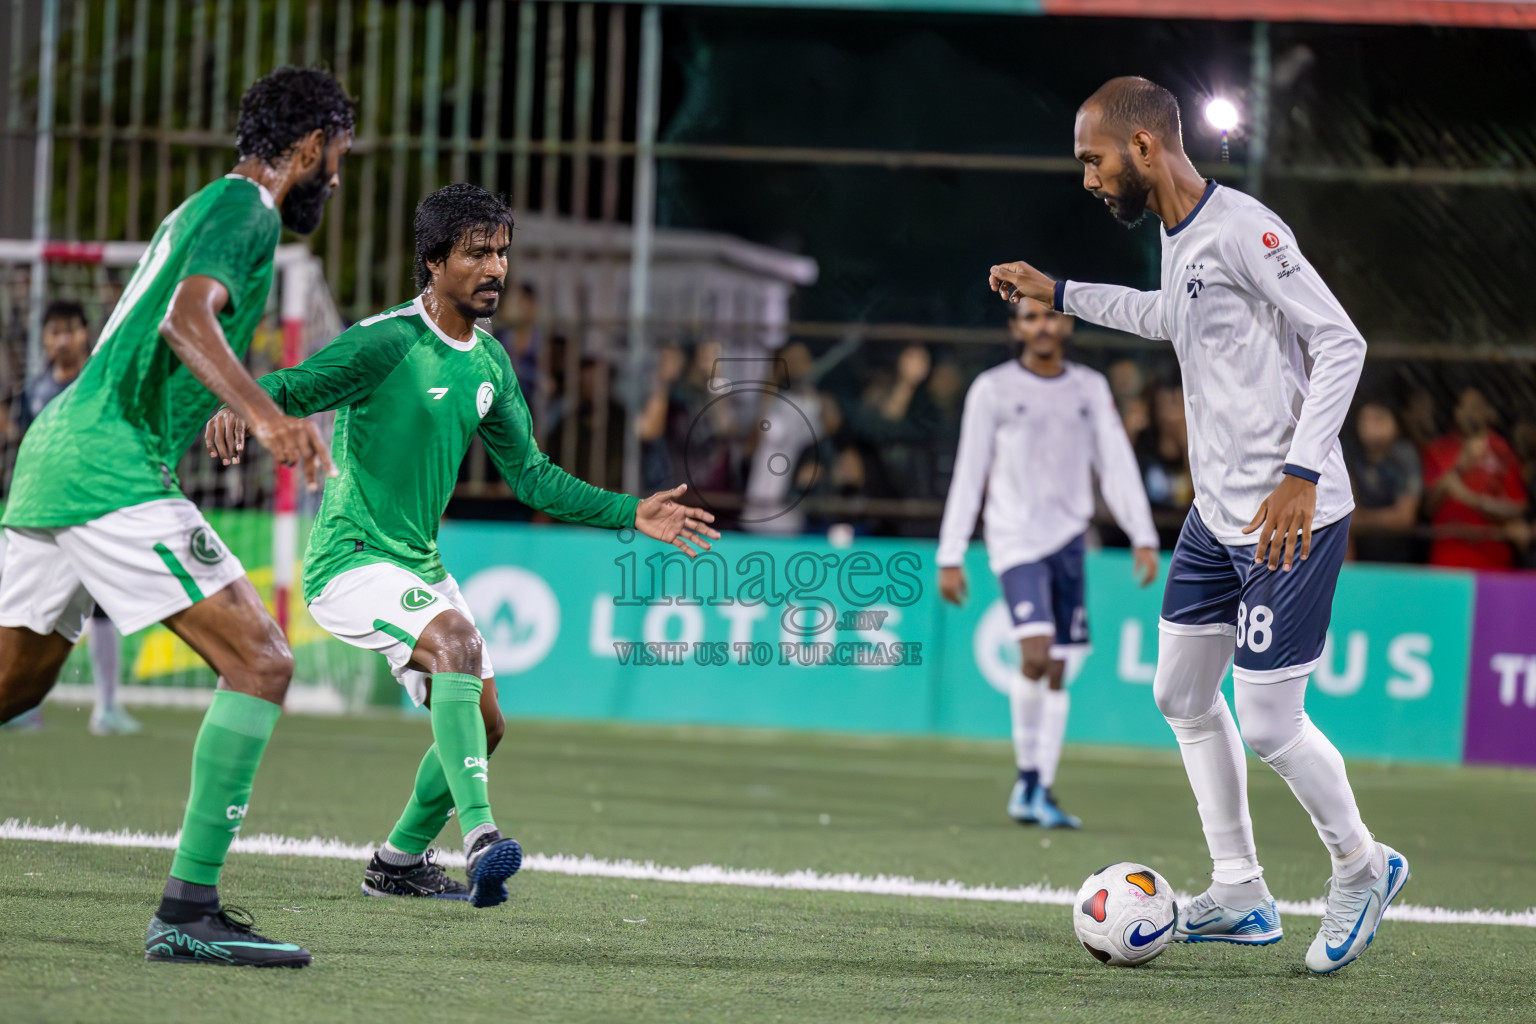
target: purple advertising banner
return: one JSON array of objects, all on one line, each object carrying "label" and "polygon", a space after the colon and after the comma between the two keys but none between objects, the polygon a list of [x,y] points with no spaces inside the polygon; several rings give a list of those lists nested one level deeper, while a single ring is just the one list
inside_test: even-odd
[{"label": "purple advertising banner", "polygon": [[1465,762],[1536,766],[1536,575],[1478,574],[1465,734]]}]

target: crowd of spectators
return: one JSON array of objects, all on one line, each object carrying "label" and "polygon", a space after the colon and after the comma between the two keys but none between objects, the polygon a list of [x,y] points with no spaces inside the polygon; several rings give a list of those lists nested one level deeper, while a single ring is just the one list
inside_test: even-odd
[{"label": "crowd of spectators", "polygon": [[[731,381],[719,379],[720,345],[664,345],[639,423],[647,489],[686,478],[695,489],[717,498],[744,496],[736,522],[747,530],[793,533],[847,521],[857,532],[931,536],[941,513],[958,439],[966,388],[979,370],[1009,357],[1003,346],[865,346],[850,357],[835,345],[818,358],[804,342],[793,342],[778,351],[779,387],[754,390],[750,402],[721,400]],[[1357,507],[1352,519],[1351,557],[1362,561],[1423,563],[1468,568],[1536,567],[1536,408],[1506,424],[1484,389],[1470,384],[1438,401],[1426,387],[1407,387],[1397,401],[1381,393],[1362,394],[1341,435]],[[1141,472],[1165,548],[1171,548],[1193,499],[1183,392],[1173,362],[1120,358],[1102,362]],[[1124,542],[1106,515],[1098,528],[1106,543]],[[764,515],[801,497],[839,500],[804,501],[780,515]],[[802,416],[773,416],[787,398]]]},{"label": "crowd of spectators", "polygon": [[[1007,344],[790,343],[764,358],[748,359],[720,340],[658,340],[634,416],[629,382],[613,363],[570,351],[564,333],[546,328],[533,287],[512,288],[495,328],[529,401],[544,450],[568,469],[603,486],[621,487],[627,430],[634,429],[641,455],[641,488],[648,493],[685,481],[731,525],[763,533],[819,532],[841,522],[859,533],[910,536],[936,535],[956,451],[966,390],[978,372],[1017,354]],[[1532,387],[1488,374],[1454,390],[1421,368],[1404,368],[1389,386],[1364,386],[1341,436],[1355,497],[1350,546],[1353,559],[1485,569],[1536,568],[1536,404],[1528,400]],[[1166,549],[1171,548],[1193,499],[1183,392],[1171,356],[1109,357],[1097,348],[1068,354],[1106,372]],[[0,292],[0,334],[0,431],[7,465],[31,416],[33,390],[76,367],[67,346],[48,345],[49,368],[32,380],[24,374],[24,280],[11,279]],[[1108,545],[1125,542],[1106,514],[1096,528]],[[463,492],[481,498],[511,493],[491,482]],[[482,457],[465,475],[495,475]]]}]

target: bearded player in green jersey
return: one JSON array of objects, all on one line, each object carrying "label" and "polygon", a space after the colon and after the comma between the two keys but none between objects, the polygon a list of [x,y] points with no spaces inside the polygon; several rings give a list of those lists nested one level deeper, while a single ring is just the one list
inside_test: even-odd
[{"label": "bearded player in green jersey", "polygon": [[332,466],[315,427],[285,413],[249,376],[241,363],[266,304],[281,227],[306,235],[317,228],[352,137],[353,108],[342,87],[320,69],[281,68],[253,84],[242,99],[235,141],[239,160],[232,173],[196,192],[160,224],[78,379],[43,410],[21,445],[3,521],[8,544],[0,574],[0,722],[11,719],[42,702],[97,602],[126,634],[160,621],[201,655],[221,678],[194,746],[191,791],[169,879],[146,936],[146,959],[302,967],[311,961],[307,950],[253,933],[248,917],[222,909],[217,890],[222,864],[247,810],[258,764],[278,717],[294,664],[288,645],[241,566],[178,487],[174,467],[220,399],[239,412],[281,463],[301,466],[313,489]]},{"label": "bearded player in green jersey", "polygon": [[[304,558],[304,596],[314,620],[342,641],[383,654],[415,703],[429,705],[434,742],[420,764],[412,795],[393,832],[365,870],[363,889],[368,894],[466,899],[479,908],[506,901],[506,881],[522,864],[521,846],[497,831],[487,797],[488,757],[504,731],[493,670],[470,609],[437,553],[436,532],[472,438],[480,435],[493,462],[523,503],[557,518],[611,529],[632,528],[694,555],[718,537],[711,513],[676,503],[686,485],[642,500],[593,487],[553,465],[534,443],[529,413],[506,350],[475,323],[495,313],[505,282],[513,216],[502,198],[474,185],[456,183],[423,199],[415,217],[417,298],[361,321],[297,367],[268,374],[257,381],[285,412],[299,417],[337,408],[333,448],[340,475],[328,484]],[[429,845],[455,811],[462,831],[469,887],[451,880],[427,856]],[[230,408],[208,421],[208,451],[228,464],[238,461],[244,445],[245,418]]]}]

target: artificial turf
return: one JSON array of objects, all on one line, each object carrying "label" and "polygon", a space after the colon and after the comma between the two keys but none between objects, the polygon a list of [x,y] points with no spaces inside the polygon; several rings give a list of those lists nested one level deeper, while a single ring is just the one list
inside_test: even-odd
[{"label": "artificial turf", "polygon": [[[1074,941],[1067,908],[841,893],[780,891],[574,877],[529,870],[513,879],[510,903],[486,912],[451,903],[369,899],[358,892],[362,864],[236,853],[225,872],[225,901],[251,909],[261,931],[308,946],[316,961],[307,971],[266,972],[145,964],[141,938],[171,856],[166,851],[8,841],[0,844],[0,1016],[8,1022],[51,1020],[565,1020],[1452,1021],[1536,1021],[1536,931],[1522,927],[1387,923],[1366,956],[1334,977],[1309,977],[1300,965],[1317,920],[1291,914],[1284,942],[1263,949],[1179,945],[1134,971],[1100,966]],[[492,797],[499,824],[532,851],[788,871],[881,873],[1009,886],[1038,882],[1070,887],[1107,861],[1144,860],[1185,891],[1201,889],[1207,860],[1192,800],[1176,755],[1070,748],[1057,790],[1087,825],[1081,833],[1020,828],[1001,814],[1012,773],[1004,744],[514,721],[492,764]],[[1350,770],[1367,823],[1413,862],[1404,903],[1522,911],[1536,905],[1530,850],[1536,849],[1536,773],[1353,764]],[[178,828],[197,714],[145,710],[143,735],[95,739],[86,733],[84,712],[51,705],[41,734],[0,733],[0,818],[165,832]],[[289,718],[282,721],[266,759],[243,831],[378,842],[398,813],[430,734],[422,718]],[[1249,781],[1260,851],[1277,897],[1318,898],[1329,864],[1309,822],[1279,779],[1255,761]]]}]

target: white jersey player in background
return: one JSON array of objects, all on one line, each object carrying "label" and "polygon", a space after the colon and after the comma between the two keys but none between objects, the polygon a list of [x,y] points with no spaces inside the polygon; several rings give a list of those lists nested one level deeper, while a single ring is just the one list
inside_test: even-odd
[{"label": "white jersey player in background", "polygon": [[[1310,815],[1333,861],[1325,914],[1305,957],[1308,969],[1325,974],[1349,964],[1368,947],[1387,907],[1409,878],[1408,860],[1366,831],[1339,752],[1306,716],[1303,701],[1307,678],[1320,659],[1354,504],[1338,438],[1361,371],[1366,343],[1342,307],[1302,255],[1284,221],[1253,198],[1201,178],[1183,150],[1177,100],[1168,91],[1142,78],[1117,78],[1105,84],[1078,110],[1074,153],[1084,166],[1084,184],[1128,227],[1150,210],[1163,222],[1160,291],[1052,280],[1024,262],[992,267],[989,285],[1011,299],[1034,298],[1099,324],[1172,342],[1183,376],[1195,501],[1170,562],[1161,620],[1154,698],[1177,736],[1214,863],[1212,887],[1179,910],[1177,932],[1180,939],[1260,945],[1278,941],[1283,931],[1258,861],[1247,803],[1243,741],[1281,776]],[[1241,738],[1219,684],[1232,661]]]},{"label": "white jersey player in background", "polygon": [[1073,319],[1035,301],[1024,301],[1010,320],[1010,333],[1023,345],[1020,357],[979,374],[966,395],[958,452],[941,528],[938,555],[941,595],[953,604],[962,604],[968,587],[962,564],[986,490],[984,534],[991,569],[998,578],[1021,651],[1021,674],[1010,697],[1017,777],[1006,812],[1019,823],[1078,828],[1081,821],[1061,810],[1052,793],[1067,723],[1069,698],[1065,688],[1068,656],[1086,653],[1088,638],[1084,569],[1085,533],[1094,510],[1093,473],[1097,473],[1106,503],[1135,546],[1134,570],[1144,587],[1156,577],[1158,539],[1137,465],[1104,376],[1063,358]]}]

